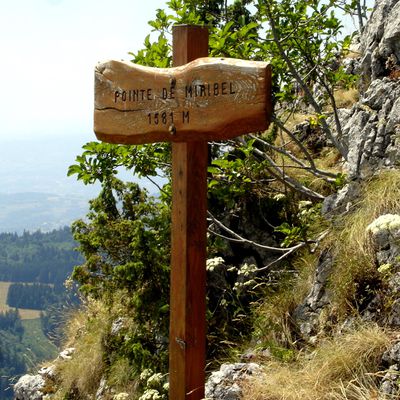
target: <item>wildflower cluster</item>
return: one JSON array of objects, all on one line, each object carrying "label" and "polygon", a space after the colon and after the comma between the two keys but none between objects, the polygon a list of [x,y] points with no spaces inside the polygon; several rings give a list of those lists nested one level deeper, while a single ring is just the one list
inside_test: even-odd
[{"label": "wildflower cluster", "polygon": [[396,214],[384,214],[376,219],[370,224],[366,227],[367,232],[370,232],[375,235],[383,231],[387,231],[391,233],[394,233],[400,230],[400,215]]},{"label": "wildflower cluster", "polygon": [[168,397],[169,384],[167,381],[167,375],[159,373],[154,373],[151,369],[146,369],[141,373],[140,378],[141,383],[144,387],[144,391],[142,395],[138,400],[166,400]]}]

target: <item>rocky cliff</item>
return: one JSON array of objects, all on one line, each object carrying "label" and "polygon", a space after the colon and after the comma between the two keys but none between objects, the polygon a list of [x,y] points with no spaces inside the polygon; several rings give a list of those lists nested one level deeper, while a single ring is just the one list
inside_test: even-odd
[{"label": "rocky cliff", "polygon": [[[364,254],[371,253],[371,261],[376,269],[373,273],[374,279],[367,284],[362,294],[362,282],[358,283],[360,291],[359,297],[366,296],[362,303],[360,300],[358,312],[348,316],[338,329],[342,330],[353,324],[357,318],[376,323],[385,328],[392,329],[395,334],[400,332],[400,194],[398,190],[400,170],[400,2],[396,0],[378,0],[360,39],[358,57],[356,61],[352,60],[356,73],[360,74],[360,99],[352,108],[340,110],[342,129],[342,136],[337,138],[344,143],[347,153],[346,171],[350,182],[336,194],[329,197],[324,202],[323,211],[327,217],[341,224],[348,214],[350,220],[355,221],[354,215],[359,212],[360,218],[364,218],[363,228],[359,238]],[[314,342],[323,331],[322,315],[327,312],[332,313],[333,289],[330,283],[335,272],[335,265],[338,261],[351,263],[350,258],[345,261],[336,254],[334,245],[323,251],[319,258],[312,287],[304,301],[296,307],[293,316],[303,337]],[[381,382],[382,395],[395,396],[387,398],[398,398],[400,391],[398,376],[399,365],[399,342],[395,341],[392,348],[385,352],[382,363],[386,371]],[[376,194],[375,204],[367,204],[366,197],[378,187],[369,183],[375,180],[383,183]],[[375,207],[374,213],[360,213],[361,208]],[[383,182],[389,175],[393,180],[389,191],[389,179],[386,188]]]}]

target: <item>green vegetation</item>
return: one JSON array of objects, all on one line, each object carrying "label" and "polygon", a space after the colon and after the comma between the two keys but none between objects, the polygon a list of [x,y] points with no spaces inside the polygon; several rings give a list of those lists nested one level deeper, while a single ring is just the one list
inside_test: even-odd
[{"label": "green vegetation", "polygon": [[0,305],[2,312],[0,316],[0,366],[1,372],[0,391],[2,399],[12,398],[11,383],[20,375],[26,372],[40,363],[55,356],[57,351],[56,347],[48,338],[59,345],[60,339],[60,327],[64,321],[66,309],[77,302],[77,297],[67,293],[63,283],[71,273],[73,266],[79,263],[83,258],[73,249],[77,246],[72,237],[69,227],[45,233],[39,231],[32,233],[26,232],[21,235],[4,233],[0,235],[0,278],[9,282],[0,282]]},{"label": "green vegetation", "polygon": [[42,310],[46,309],[50,305],[58,301],[58,297],[53,287],[45,284],[25,284],[18,283],[14,284],[11,284],[8,291],[7,300],[8,307]]},{"label": "green vegetation", "polygon": [[0,395],[2,399],[11,399],[13,394],[11,389],[11,385],[17,377],[44,360],[50,359],[56,355],[56,349],[43,334],[39,319],[22,321],[17,310],[12,310],[4,313],[0,313],[0,370],[1,374],[0,381]]},{"label": "green vegetation", "polygon": [[49,360],[53,358],[57,355],[58,351],[57,347],[44,335],[40,318],[35,319],[29,319],[21,321],[24,331],[21,341],[26,353],[25,358],[26,367],[30,370],[37,367],[38,364],[46,360]]},{"label": "green vegetation", "polygon": [[36,282],[53,284],[61,287],[71,271],[73,266],[79,264],[81,260],[81,256],[74,249],[76,245],[73,240],[71,235],[70,228],[66,227],[65,228],[46,233],[38,231],[33,233],[25,232],[21,235],[10,233],[0,233],[0,281],[13,282]]},{"label": "green vegetation", "polygon": [[116,292],[121,293],[121,302],[125,308],[135,311],[132,315],[135,328],[124,343],[115,343],[113,349],[118,354],[124,354],[131,359],[133,368],[139,373],[143,367],[153,367],[162,370],[166,368],[166,350],[161,337],[167,337],[168,323],[169,273],[169,227],[168,208],[161,202],[157,202],[151,198],[134,183],[125,184],[114,178],[109,178],[103,182],[103,190],[99,197],[91,202],[88,222],[78,221],[73,225],[74,238],[80,243],[79,248],[86,260],[84,264],[75,268],[72,276],[81,286],[81,292],[96,299],[103,299],[108,307],[113,307]]}]

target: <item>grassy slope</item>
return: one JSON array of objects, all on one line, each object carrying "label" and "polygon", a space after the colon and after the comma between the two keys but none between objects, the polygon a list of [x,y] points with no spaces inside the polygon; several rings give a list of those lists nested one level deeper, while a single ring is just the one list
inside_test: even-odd
[{"label": "grassy slope", "polygon": [[26,356],[28,360],[28,366],[29,364],[33,367],[39,362],[50,359],[54,358],[58,352],[56,346],[50,342],[44,334],[41,328],[41,324],[40,319],[31,319],[22,321],[25,331],[22,339],[22,343],[26,349]]}]

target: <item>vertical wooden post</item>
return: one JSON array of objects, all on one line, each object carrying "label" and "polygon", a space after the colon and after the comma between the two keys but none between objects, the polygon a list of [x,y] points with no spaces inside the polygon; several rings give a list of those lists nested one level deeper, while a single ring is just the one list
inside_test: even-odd
[{"label": "vertical wooden post", "polygon": [[[206,343],[206,232],[207,194],[207,159],[208,149],[206,140],[183,143],[172,143],[172,239],[171,276],[169,368],[170,374],[169,400],[201,400],[204,396]],[[208,56],[208,29],[197,26],[178,25],[173,27],[173,66],[185,64],[197,58]]]}]

